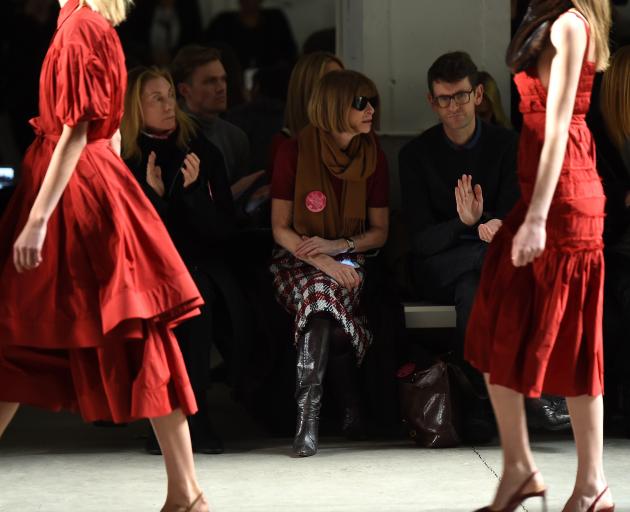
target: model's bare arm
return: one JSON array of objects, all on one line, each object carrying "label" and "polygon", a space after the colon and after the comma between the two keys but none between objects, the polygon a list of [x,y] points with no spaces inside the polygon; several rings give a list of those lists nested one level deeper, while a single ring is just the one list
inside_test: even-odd
[{"label": "model's bare arm", "polygon": [[546,219],[551,202],[559,177],[566,150],[570,125],[583,61],[586,51],[587,37],[583,22],[574,15],[563,15],[554,23],[551,33],[551,41],[556,52],[551,62],[551,66],[546,108],[545,137],[540,159],[534,191],[528,213],[528,217]]},{"label": "model's bare arm", "polygon": [[546,109],[545,136],[540,158],[533,194],[525,220],[514,239],[512,250],[512,258],[515,265],[520,266],[529,263],[543,252],[546,239],[545,225],[551,203],[558,181],[565,156],[570,124],[583,61],[587,44],[587,36],[583,22],[578,17],[571,15],[563,15],[552,25],[551,40],[555,53],[551,61]]},{"label": "model's bare arm", "polygon": [[80,123],[75,127],[64,126],[61,136],[54,150],[45,176],[40,189],[31,210],[27,222],[14,245],[14,264],[19,272],[37,267],[41,262],[41,251],[46,233],[47,223],[70,179],[82,152],[87,142],[87,122]]}]

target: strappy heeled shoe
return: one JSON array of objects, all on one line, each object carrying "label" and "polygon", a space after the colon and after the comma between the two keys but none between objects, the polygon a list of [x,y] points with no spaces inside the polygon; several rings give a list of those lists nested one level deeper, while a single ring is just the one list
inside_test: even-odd
[{"label": "strappy heeled shoe", "polygon": [[527,493],[523,493],[524,489],[539,472],[537,469],[529,476],[511,497],[503,508],[499,510],[494,510],[487,506],[477,510],[474,512],[512,512],[518,508],[524,501],[530,498],[538,497],[542,498],[544,512],[547,512],[546,492],[546,488],[540,491]]},{"label": "strappy heeled shoe", "polygon": [[[587,511],[588,512],[595,512],[595,508],[597,504],[607,491],[608,491],[609,487],[607,485],[604,489],[597,497],[591,505]],[[615,508],[615,507],[614,503],[613,505],[604,509],[601,509],[597,512],[614,512]]]},{"label": "strappy heeled shoe", "polygon": [[[192,512],[192,511],[196,504],[200,501],[203,496],[203,492],[202,491],[188,506],[184,507],[178,507],[178,512]],[[164,507],[160,512],[165,512],[165,511]]]},{"label": "strappy heeled shoe", "polygon": [[191,512],[195,506],[203,496],[203,492],[196,497],[190,505],[186,508],[184,512]]}]

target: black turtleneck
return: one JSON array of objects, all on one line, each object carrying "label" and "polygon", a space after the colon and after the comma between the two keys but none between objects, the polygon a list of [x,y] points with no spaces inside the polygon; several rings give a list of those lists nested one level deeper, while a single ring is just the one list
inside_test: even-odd
[{"label": "black turtleneck", "polygon": [[[181,256],[187,264],[195,264],[221,255],[221,248],[227,248],[235,230],[235,212],[231,193],[228,183],[223,157],[220,151],[200,133],[189,141],[187,150],[180,148],[177,144],[177,131],[165,139],[155,138],[145,134],[140,134],[138,141],[142,157],[138,160],[125,160],[164,222]],[[156,153],[156,165],[160,167],[165,188],[165,194],[161,198],[146,182],[146,173],[148,157],[152,150]],[[198,180],[185,189],[181,170],[185,155],[190,152],[196,153],[200,160],[200,170]]]}]

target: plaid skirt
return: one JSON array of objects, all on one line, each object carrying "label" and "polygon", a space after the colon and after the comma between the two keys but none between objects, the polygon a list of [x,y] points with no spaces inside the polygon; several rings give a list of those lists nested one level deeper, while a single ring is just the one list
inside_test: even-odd
[{"label": "plaid skirt", "polygon": [[348,259],[360,265],[355,269],[361,278],[361,284],[357,289],[349,290],[339,284],[333,279],[316,268],[296,258],[283,248],[275,247],[270,268],[273,275],[273,281],[277,300],[290,314],[294,315],[294,343],[297,344],[307,325],[311,315],[319,313],[328,313],[335,319],[348,336],[356,354],[357,364],[360,364],[372,340],[372,335],[367,327],[367,321],[360,311],[360,295],[365,276],[364,266],[365,258],[362,254],[346,254],[338,256],[337,259]]}]

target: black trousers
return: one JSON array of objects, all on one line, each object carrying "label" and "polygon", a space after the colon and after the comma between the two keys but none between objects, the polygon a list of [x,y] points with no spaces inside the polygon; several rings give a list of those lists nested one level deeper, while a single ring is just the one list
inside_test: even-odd
[{"label": "black trousers", "polygon": [[215,335],[214,322],[214,310],[217,300],[217,292],[211,279],[204,271],[189,269],[192,277],[200,292],[205,303],[201,308],[201,314],[184,322],[173,331],[178,341],[185,363],[191,384],[199,409],[197,415],[203,418],[207,417],[208,411],[206,393],[210,380],[210,354]]},{"label": "black trousers", "polygon": [[426,258],[412,257],[412,273],[417,294],[421,298],[435,302],[455,305],[457,320],[457,334],[452,348],[454,361],[464,370],[475,386],[483,388],[483,380],[479,372],[472,368],[464,359],[464,344],[467,325],[478,286],[484,257],[488,244],[482,241],[462,241],[459,245],[440,253]]}]

